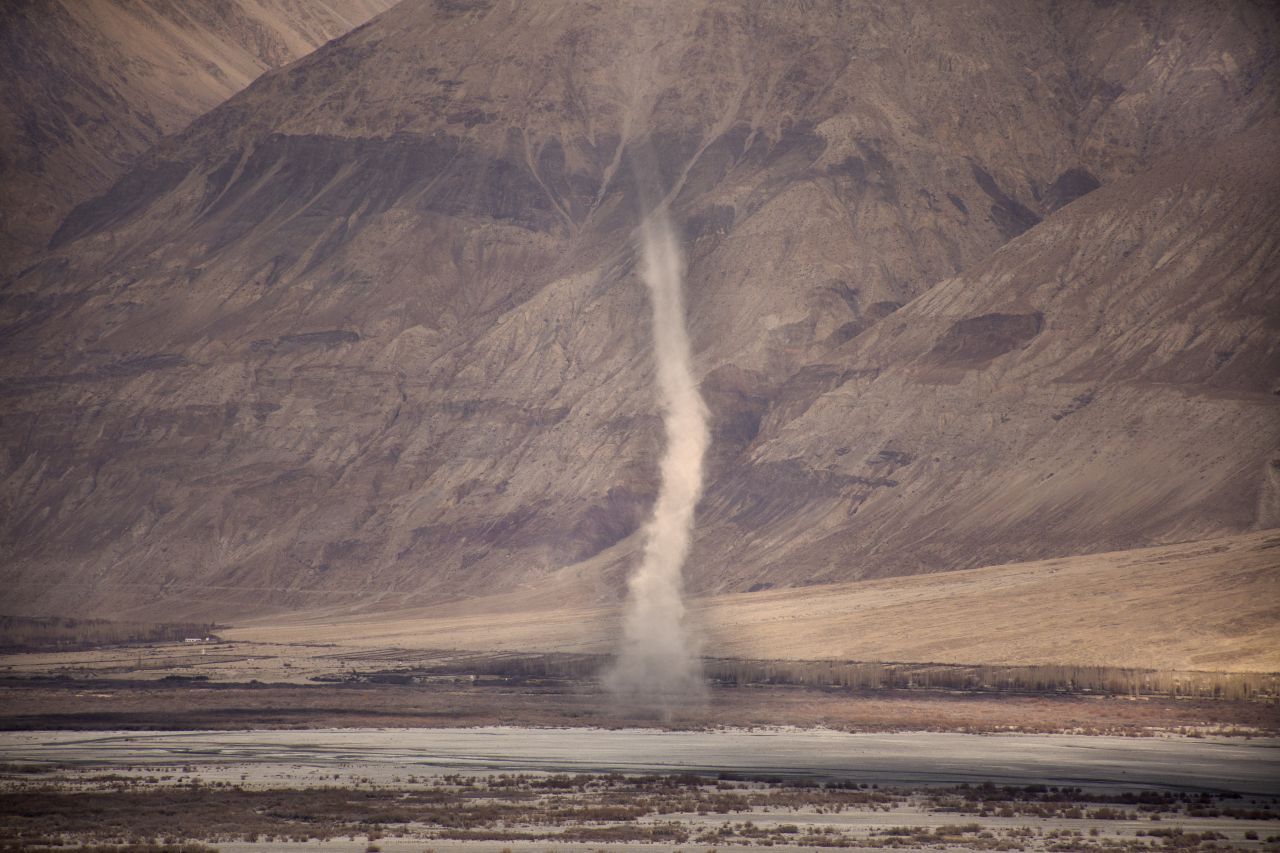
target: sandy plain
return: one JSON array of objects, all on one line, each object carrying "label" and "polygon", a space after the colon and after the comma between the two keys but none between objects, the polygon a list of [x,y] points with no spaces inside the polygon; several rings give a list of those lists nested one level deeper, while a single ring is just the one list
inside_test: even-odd
[{"label": "sandy plain", "polygon": [[[1234,671],[1280,671],[1280,531],[1267,530],[1235,537],[918,576],[707,597],[692,601],[690,617],[709,655],[748,658],[834,659],[1002,664],[1067,664]],[[461,649],[611,653],[617,632],[618,608],[584,604],[581,579],[569,571],[536,589],[412,610],[357,613],[333,608],[245,621],[221,633],[227,640],[292,644],[337,642],[354,648]]]}]

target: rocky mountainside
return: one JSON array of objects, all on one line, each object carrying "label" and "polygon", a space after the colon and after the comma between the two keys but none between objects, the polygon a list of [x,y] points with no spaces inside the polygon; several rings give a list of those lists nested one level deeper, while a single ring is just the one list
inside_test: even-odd
[{"label": "rocky mountainside", "polygon": [[729,591],[959,568],[1207,537],[1278,524],[1280,401],[1277,123],[1279,22],[1269,4],[906,3],[507,3],[407,0],[367,25],[252,86],[146,153],[105,195],[77,207],[60,225],[48,253],[4,286],[0,547],[13,610],[166,610],[219,618],[252,610],[412,603],[557,582],[590,601],[616,598],[654,492],[662,429],[655,410],[645,293],[634,272],[639,174],[648,163],[683,227],[691,333],[714,428],[711,473],[688,573],[695,590]]},{"label": "rocky mountainside", "polygon": [[0,15],[0,83],[6,92],[0,113],[0,257],[12,263],[45,246],[60,220],[78,203],[106,190],[139,153],[245,87],[265,70],[285,65],[391,6],[394,0],[225,0],[193,3],[169,0],[5,0]]}]

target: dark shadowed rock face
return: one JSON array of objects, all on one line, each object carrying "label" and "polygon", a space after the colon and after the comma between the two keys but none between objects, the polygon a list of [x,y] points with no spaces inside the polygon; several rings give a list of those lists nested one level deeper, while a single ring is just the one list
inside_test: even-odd
[{"label": "dark shadowed rock face", "polygon": [[700,591],[926,571],[1212,535],[1254,525],[1276,439],[1276,170],[1266,152],[1274,139],[1276,22],[1264,6],[1238,3],[1217,11],[988,2],[959,9],[901,4],[524,4],[513,7],[408,0],[348,36],[261,80],[148,153],[109,190],[65,217],[52,250],[6,281],[0,302],[4,455],[0,459],[0,578],[22,611],[161,609],[214,616],[258,609],[397,604],[521,588],[572,576],[585,598],[617,596],[655,490],[662,429],[654,403],[646,295],[635,274],[634,229],[648,183],[666,190],[688,255],[688,317],[715,437],[689,578]]},{"label": "dark shadowed rock face", "polygon": [[978,364],[1020,348],[1041,332],[1044,320],[1040,312],[1025,314],[991,313],[954,322],[933,347],[930,353],[941,363]]},{"label": "dark shadowed rock face", "polygon": [[1060,208],[1096,189],[1101,185],[1097,178],[1085,169],[1079,168],[1072,168],[1062,172],[1045,193],[1043,201],[1045,209],[1051,212]]},{"label": "dark shadowed rock face", "polygon": [[990,218],[1006,239],[1012,239],[1032,227],[1040,221],[1039,217],[1022,204],[1007,195],[1001,190],[992,176],[979,166],[973,164],[972,168],[975,182],[988,197],[991,203],[988,208]]}]

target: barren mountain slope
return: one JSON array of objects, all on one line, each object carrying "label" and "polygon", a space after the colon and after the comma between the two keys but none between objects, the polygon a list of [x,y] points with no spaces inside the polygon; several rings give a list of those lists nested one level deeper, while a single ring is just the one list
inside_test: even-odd
[{"label": "barren mountain slope", "polygon": [[0,257],[12,261],[44,246],[62,218],[74,205],[107,189],[137,154],[243,88],[265,70],[284,65],[362,23],[395,0],[230,0],[192,3],[175,0],[5,0],[0,11],[0,82],[6,94],[0,109]]},{"label": "barren mountain slope", "polygon": [[837,388],[798,400],[767,416],[744,464],[719,479],[703,504],[703,535],[693,558],[725,562],[721,588],[943,569],[1210,537],[1228,529],[1280,526],[1280,235],[1280,170],[1273,164],[1277,126],[1269,123],[1227,143],[1169,158],[1149,171],[1102,188],[1023,235],[962,275],[942,282],[811,369],[843,377]]},{"label": "barren mountain slope", "polygon": [[[269,75],[153,151],[104,196],[79,207],[60,228],[53,252],[3,290],[4,461],[0,527],[13,609],[48,612],[128,606],[240,613],[247,609],[434,599],[571,578],[606,600],[617,594],[653,492],[661,430],[653,405],[645,296],[633,273],[633,229],[641,206],[633,166],[652,161],[684,227],[692,333],[715,429],[711,478],[690,570],[695,587],[715,590],[968,566],[1250,529],[1276,442],[1272,389],[1275,246],[1276,21],[1266,5],[1118,7],[992,2],[968,6],[676,3],[660,6],[409,1],[290,67]],[[1112,461],[1142,473],[1142,497]]]}]

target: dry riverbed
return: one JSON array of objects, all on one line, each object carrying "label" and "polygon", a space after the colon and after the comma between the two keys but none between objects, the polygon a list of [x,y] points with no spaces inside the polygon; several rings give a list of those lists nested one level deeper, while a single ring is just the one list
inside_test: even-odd
[{"label": "dry riverbed", "polygon": [[1277,742],[921,734],[891,736],[790,729],[674,733],[651,731],[505,729],[359,730],[77,734],[24,732],[0,735],[0,849],[37,849],[62,845],[128,845],[198,843],[226,850],[502,850],[523,851],[625,849],[705,851],[764,846],[792,849],[1118,850],[1259,848],[1280,837]]}]

